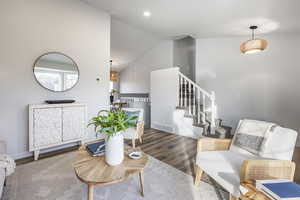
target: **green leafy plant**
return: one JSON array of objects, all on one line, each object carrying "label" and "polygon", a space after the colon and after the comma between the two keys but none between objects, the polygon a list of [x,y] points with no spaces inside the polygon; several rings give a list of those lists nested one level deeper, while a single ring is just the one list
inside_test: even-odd
[{"label": "green leafy plant", "polygon": [[112,89],[110,93],[111,95],[119,93],[118,92],[118,91],[114,89]]},{"label": "green leafy plant", "polygon": [[120,132],[124,131],[130,127],[132,127],[136,125],[137,124],[132,121],[139,119],[138,118],[137,116],[129,116],[125,114],[125,112],[120,109],[118,109],[113,111],[103,110],[99,111],[98,115],[97,116],[92,118],[87,126],[94,125],[95,129],[95,132],[99,133],[106,133],[108,137],[109,138],[118,132]]}]

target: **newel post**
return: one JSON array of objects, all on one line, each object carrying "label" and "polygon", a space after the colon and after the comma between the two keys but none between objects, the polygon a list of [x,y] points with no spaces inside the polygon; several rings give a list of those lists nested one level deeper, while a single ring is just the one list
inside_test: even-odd
[{"label": "newel post", "polygon": [[215,97],[215,93],[213,90],[211,93],[211,125],[210,130],[211,134],[215,134],[216,124],[216,108]]}]

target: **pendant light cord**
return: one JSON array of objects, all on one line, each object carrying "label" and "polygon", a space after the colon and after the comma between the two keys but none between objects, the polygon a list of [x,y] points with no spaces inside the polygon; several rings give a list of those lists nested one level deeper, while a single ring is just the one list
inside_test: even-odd
[{"label": "pendant light cord", "polygon": [[249,27],[252,31],[252,40],[256,39],[254,37],[254,32],[257,28],[258,27],[254,25]]}]

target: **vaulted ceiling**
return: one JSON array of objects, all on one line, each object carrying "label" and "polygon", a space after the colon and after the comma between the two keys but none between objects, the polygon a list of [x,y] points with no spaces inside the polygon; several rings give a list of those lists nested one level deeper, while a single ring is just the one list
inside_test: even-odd
[{"label": "vaulted ceiling", "polygon": [[116,19],[111,19],[111,58],[113,62],[113,71],[121,71],[131,63],[150,49],[160,41],[160,38],[152,34],[139,29]]},{"label": "vaulted ceiling", "polygon": [[[183,35],[191,35],[197,37],[206,37],[227,36],[242,35],[249,34],[248,26],[254,24],[259,26],[258,32],[265,33],[275,32],[279,33],[292,32],[300,32],[300,24],[298,21],[300,14],[299,10],[300,4],[300,0],[84,0],[109,12],[112,16],[132,25],[157,34],[167,37],[171,37]],[[149,11],[153,14],[148,18],[143,17],[143,11]]]},{"label": "vaulted ceiling", "polygon": [[[126,67],[138,57],[151,48],[162,38],[176,38],[188,35],[198,38],[203,37],[228,37],[246,35],[250,36],[250,32],[248,28],[251,25],[258,25],[257,34],[280,33],[300,33],[300,24],[298,21],[300,18],[300,0],[83,0],[92,6],[106,11],[111,14],[112,18],[111,35],[111,53],[114,68],[119,71]],[[144,11],[150,11],[152,16],[148,17],[142,16]]]}]

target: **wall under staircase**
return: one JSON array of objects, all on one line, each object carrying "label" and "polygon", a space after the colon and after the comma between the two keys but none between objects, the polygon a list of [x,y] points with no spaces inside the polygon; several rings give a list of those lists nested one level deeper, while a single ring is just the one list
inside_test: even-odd
[{"label": "wall under staircase", "polygon": [[179,104],[179,98],[178,100],[179,91],[178,76],[179,68],[168,68],[166,69],[156,70],[151,72],[150,79],[150,88],[151,110],[151,127],[160,130],[166,131],[172,133],[174,132],[173,113],[175,109]]},{"label": "wall under staircase", "polygon": [[196,138],[209,133],[214,135],[216,126],[217,110],[215,102],[215,96],[214,91],[210,93],[204,90],[198,85],[180,72],[178,67],[171,68],[159,70],[151,72],[151,82],[150,86],[151,102],[151,127],[157,129],[180,135]]}]

